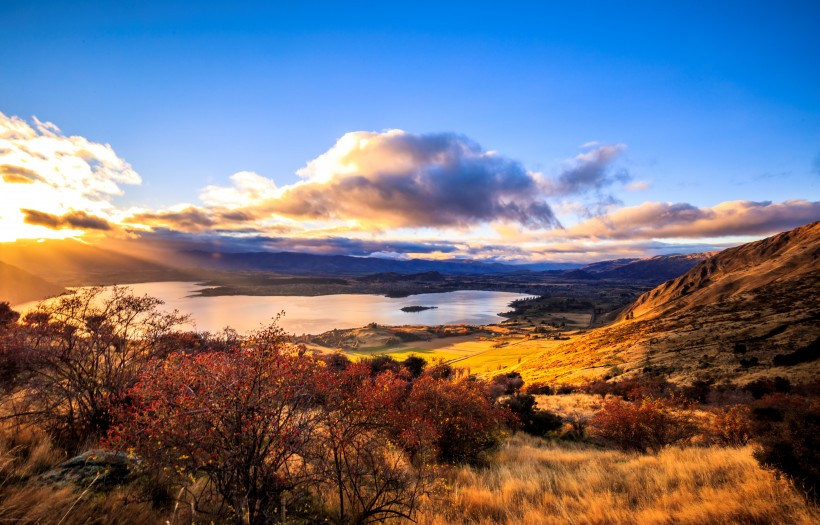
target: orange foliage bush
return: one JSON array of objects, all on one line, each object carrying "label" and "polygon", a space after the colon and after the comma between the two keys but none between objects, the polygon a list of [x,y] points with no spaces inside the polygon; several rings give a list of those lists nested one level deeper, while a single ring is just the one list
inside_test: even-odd
[{"label": "orange foliage bush", "polygon": [[638,402],[629,402],[621,400],[613,400],[606,402],[601,410],[591,418],[590,425],[596,435],[624,450],[657,451],[665,446],[683,441],[692,437],[696,433],[697,428],[691,415],[672,402],[664,399],[645,398]]},{"label": "orange foliage bush", "polygon": [[751,437],[752,430],[750,416],[750,410],[748,406],[744,405],[735,405],[725,410],[716,411],[711,417],[708,429],[708,435],[714,442],[725,445],[732,446],[742,446],[747,444]]}]

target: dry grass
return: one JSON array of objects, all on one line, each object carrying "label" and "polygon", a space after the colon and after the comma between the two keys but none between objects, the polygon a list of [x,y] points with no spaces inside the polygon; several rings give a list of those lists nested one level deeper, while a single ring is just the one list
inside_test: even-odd
[{"label": "dry grass", "polygon": [[165,519],[147,503],[135,501],[135,492],[126,486],[113,491],[103,492],[72,486],[60,487],[44,482],[40,475],[66,459],[64,454],[53,446],[47,435],[30,428],[14,428],[8,425],[0,429],[0,523],[77,525],[82,524],[108,525],[119,524],[151,524],[164,523]]},{"label": "dry grass", "polygon": [[786,483],[760,468],[752,456],[752,448],[669,448],[656,455],[629,454],[615,451],[603,451],[583,445],[556,445],[540,439],[518,434],[510,439],[499,453],[493,465],[485,469],[462,467],[454,473],[448,493],[430,502],[419,518],[419,524],[438,525],[457,523],[493,524],[753,524],[784,523],[807,524],[820,522],[820,512],[809,507]]},{"label": "dry grass", "polygon": [[535,396],[538,409],[545,410],[555,413],[565,418],[571,415],[576,414],[587,417],[591,417],[601,409],[606,399],[598,395],[581,393],[577,393],[558,395],[541,395]]}]

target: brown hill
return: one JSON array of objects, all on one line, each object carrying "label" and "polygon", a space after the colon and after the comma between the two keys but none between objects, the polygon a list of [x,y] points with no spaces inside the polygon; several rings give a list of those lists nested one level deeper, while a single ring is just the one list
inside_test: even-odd
[{"label": "brown hill", "polygon": [[52,283],[46,281],[32,274],[14,266],[0,262],[0,302],[8,302],[12,305],[38,300],[57,295],[63,292],[63,288]]},{"label": "brown hill", "polygon": [[0,261],[24,269],[31,274],[63,286],[103,285],[179,279],[185,278],[186,274],[158,263],[149,261],[142,257],[106,249],[71,239],[64,240],[20,241],[8,243],[0,243]]},{"label": "brown hill", "polygon": [[639,297],[631,306],[622,313],[621,318],[629,317],[651,319],[672,311],[681,311],[721,302],[775,283],[784,284],[789,281],[803,276],[817,273],[820,262],[820,221],[764,239],[725,250],[701,262],[684,275],[663,284]]},{"label": "brown hill", "polygon": [[622,312],[615,324],[577,335],[566,344],[546,351],[522,364],[519,371],[530,379],[572,382],[585,378],[619,375],[661,374],[683,383],[697,379],[743,381],[759,377],[780,375],[797,380],[820,379],[820,350],[818,346],[820,313],[820,221],[762,240],[725,250],[700,263],[685,274],[644,294]]}]

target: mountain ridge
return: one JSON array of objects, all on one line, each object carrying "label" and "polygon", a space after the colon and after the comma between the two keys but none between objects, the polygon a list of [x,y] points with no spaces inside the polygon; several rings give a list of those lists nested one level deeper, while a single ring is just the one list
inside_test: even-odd
[{"label": "mountain ridge", "polygon": [[517,370],[530,381],[577,382],[590,379],[624,376],[661,375],[677,382],[735,382],[778,376],[800,381],[820,380],[818,330],[820,319],[820,222],[815,222],[764,239],[725,250],[699,263],[686,273],[643,294],[623,310],[613,324],[578,334],[565,344],[549,348],[520,365]]}]

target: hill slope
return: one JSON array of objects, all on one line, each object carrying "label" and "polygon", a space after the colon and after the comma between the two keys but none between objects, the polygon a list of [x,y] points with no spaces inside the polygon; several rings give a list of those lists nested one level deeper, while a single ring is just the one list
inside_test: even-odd
[{"label": "hill slope", "polygon": [[179,271],[157,263],[151,262],[141,257],[117,252],[70,239],[65,240],[21,241],[0,244],[0,262],[22,268],[34,275],[63,286],[77,286],[99,284],[123,284],[141,282],[180,279],[186,275]]},{"label": "hill slope", "polygon": [[61,287],[46,281],[32,274],[14,266],[0,262],[0,302],[6,301],[13,305],[36,300],[42,299],[62,293],[65,290]]},{"label": "hill slope", "polygon": [[[764,239],[725,250],[701,262],[689,272],[654,289],[638,298],[621,316],[651,319],[672,311],[684,311],[722,302],[747,293],[752,293],[777,282],[782,286],[795,279],[799,280],[804,276],[817,273],[820,255],[820,221]],[[762,295],[759,300],[766,301]]]},{"label": "hill slope", "polygon": [[682,382],[697,380],[744,381],[759,377],[779,375],[797,380],[820,379],[820,349],[818,345],[820,312],[820,221],[765,239],[726,250],[700,263],[685,274],[644,294],[622,312],[617,322],[612,325],[580,334],[567,343],[546,351],[522,364],[518,370],[528,379],[567,382],[616,374],[660,374]]}]

